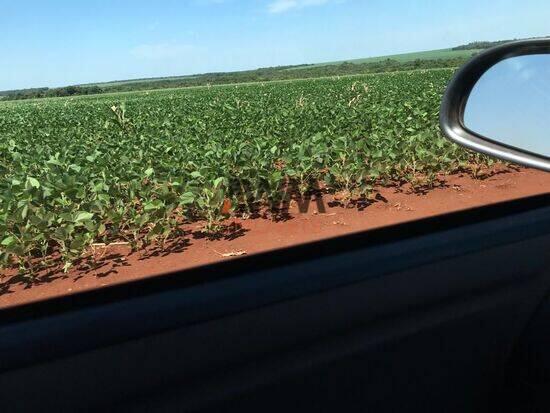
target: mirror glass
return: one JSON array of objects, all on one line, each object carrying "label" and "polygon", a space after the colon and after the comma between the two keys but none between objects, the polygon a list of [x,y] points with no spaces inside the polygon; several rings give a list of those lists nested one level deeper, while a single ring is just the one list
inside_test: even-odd
[{"label": "mirror glass", "polygon": [[550,157],[550,55],[540,54],[514,57],[503,60],[488,70],[480,79],[474,87],[466,104],[464,116],[464,125],[469,129],[477,134],[489,139],[521,150],[535,153],[539,155]]}]

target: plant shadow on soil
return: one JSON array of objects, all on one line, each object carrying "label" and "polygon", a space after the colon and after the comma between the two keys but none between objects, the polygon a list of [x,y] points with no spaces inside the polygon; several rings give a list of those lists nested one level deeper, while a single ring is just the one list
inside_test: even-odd
[{"label": "plant shadow on soil", "polygon": [[421,184],[413,186],[409,184],[405,186],[399,186],[396,188],[396,192],[404,192],[409,195],[424,196],[433,191],[436,190],[446,189],[450,187],[448,183],[443,178],[437,178],[435,181],[429,184]]},{"label": "plant shadow on soil", "polygon": [[250,230],[243,228],[242,224],[234,222],[227,224],[223,224],[215,231],[210,231],[210,232],[199,229],[194,231],[188,232],[186,233],[194,239],[207,239],[211,241],[220,240],[225,240],[229,241],[234,240],[243,236]]},{"label": "plant shadow on soil", "polygon": [[373,198],[368,198],[364,196],[356,199],[351,199],[347,201],[338,200],[334,199],[328,202],[327,205],[332,208],[342,207],[343,208],[356,209],[359,211],[363,211],[370,206],[378,202],[382,202],[386,204],[389,202],[381,193],[376,193]]},{"label": "plant shadow on soil", "polygon": [[81,258],[75,262],[74,269],[65,274],[63,270],[61,260],[54,260],[45,268],[32,278],[24,274],[17,273],[0,279],[0,295],[13,293],[12,287],[21,286],[25,289],[53,282],[60,279],[71,279],[76,282],[90,274],[98,278],[104,278],[118,273],[118,268],[130,266],[126,257],[139,254],[138,260],[142,261],[157,257],[164,257],[176,253],[182,253],[193,244],[190,239],[199,239],[206,238],[210,240],[234,240],[244,235],[248,230],[237,223],[222,226],[219,232],[213,233],[206,233],[199,230],[193,231],[182,231],[177,237],[170,240],[163,246],[153,245],[143,250],[137,251],[111,252],[106,249],[104,253],[94,259],[90,257]]},{"label": "plant shadow on soil", "polygon": [[23,286],[24,290],[37,286],[50,283],[62,279],[72,278],[74,283],[94,271],[97,278],[102,278],[118,272],[117,268],[130,265],[125,260],[125,255],[120,253],[110,253],[105,255],[98,260],[94,261],[82,259],[77,262],[75,266],[77,274],[72,277],[70,273],[64,273],[61,262],[55,262],[50,265],[31,278],[27,275],[18,273],[14,275],[5,277],[0,284],[0,295],[8,294],[12,293],[11,287],[18,286]]}]

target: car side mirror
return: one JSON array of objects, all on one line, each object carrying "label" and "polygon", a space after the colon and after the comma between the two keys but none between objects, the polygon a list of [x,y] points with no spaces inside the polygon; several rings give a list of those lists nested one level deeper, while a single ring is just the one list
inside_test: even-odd
[{"label": "car side mirror", "polygon": [[443,133],[451,140],[473,150],[522,165],[550,171],[550,38],[511,42],[488,50],[475,57],[456,73],[445,92],[440,112],[440,122]]}]

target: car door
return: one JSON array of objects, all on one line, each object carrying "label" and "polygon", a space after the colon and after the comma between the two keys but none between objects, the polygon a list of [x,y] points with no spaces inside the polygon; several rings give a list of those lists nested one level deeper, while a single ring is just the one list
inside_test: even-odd
[{"label": "car door", "polygon": [[550,287],[546,249],[550,235],[550,209],[547,195],[485,207],[228,262],[142,282],[44,302],[2,313],[0,390],[5,410],[92,410],[119,409],[141,411],[252,411],[260,409],[270,411],[337,410],[362,411],[484,411],[509,405],[502,390],[510,357]]}]

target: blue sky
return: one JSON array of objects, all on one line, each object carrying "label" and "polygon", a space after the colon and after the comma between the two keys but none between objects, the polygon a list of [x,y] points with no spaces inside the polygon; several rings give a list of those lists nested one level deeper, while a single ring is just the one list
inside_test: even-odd
[{"label": "blue sky", "polygon": [[471,41],[550,35],[550,2],[546,0],[490,0],[437,1],[415,0],[167,0],[160,2],[137,0],[52,0],[46,1],[0,0],[0,90],[42,86],[55,86],[121,79],[189,74],[202,72],[240,70],[267,66],[321,62],[448,47]]},{"label": "blue sky", "polygon": [[511,58],[503,61],[494,66],[481,77],[470,94],[466,107],[464,117],[465,126],[479,134],[493,140],[546,156],[550,156],[550,118],[547,111],[550,106],[550,55],[532,55]]}]

